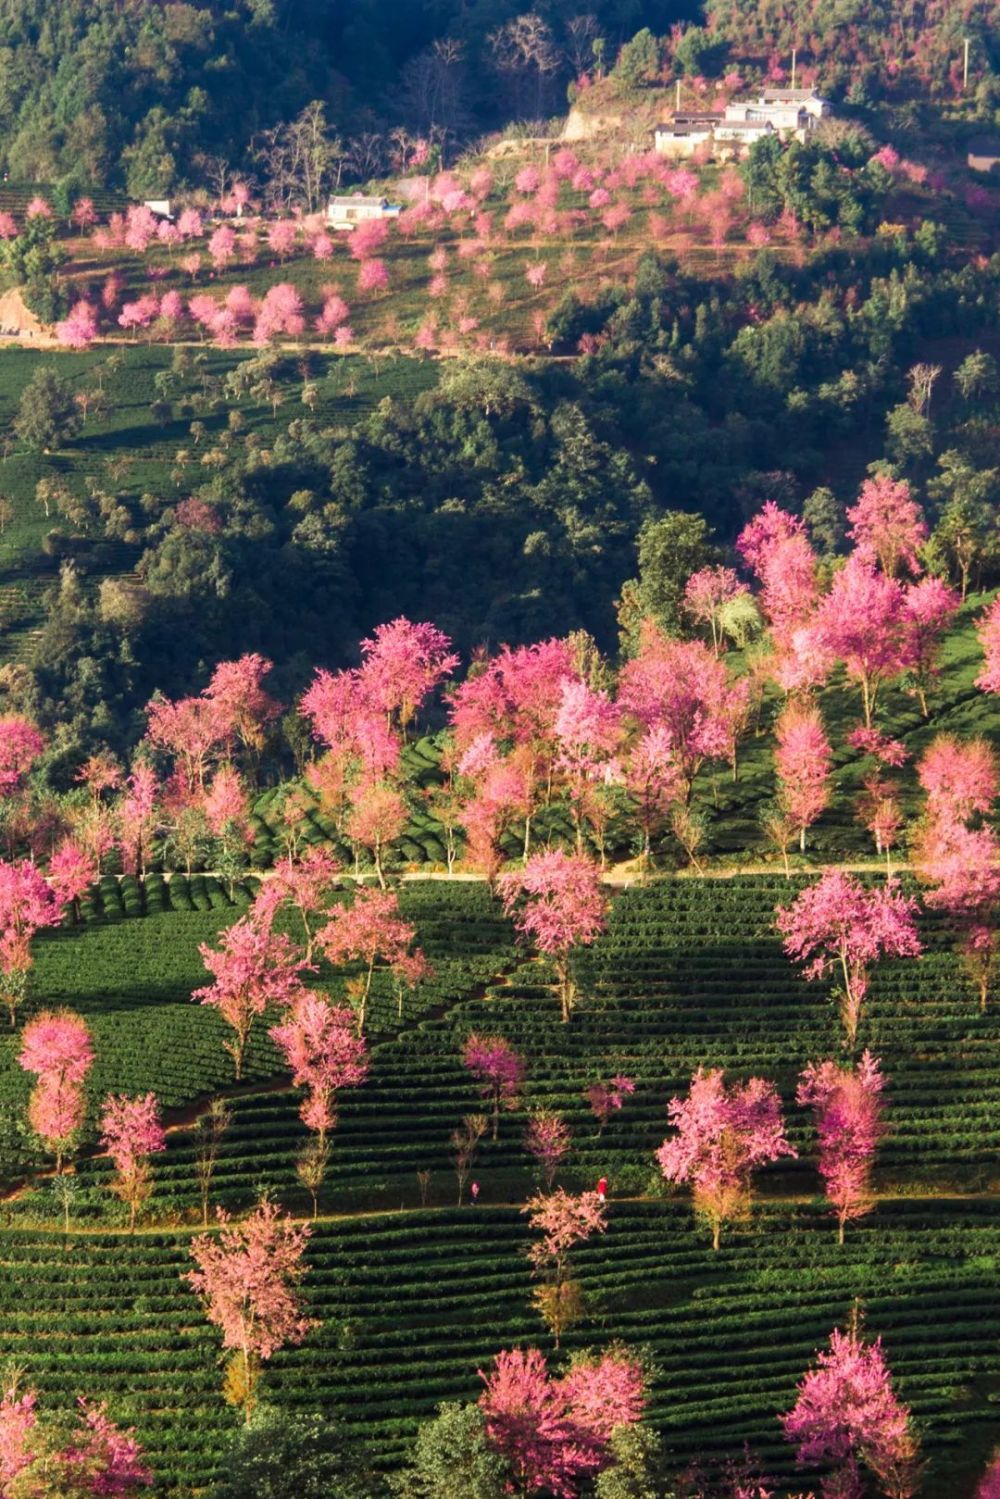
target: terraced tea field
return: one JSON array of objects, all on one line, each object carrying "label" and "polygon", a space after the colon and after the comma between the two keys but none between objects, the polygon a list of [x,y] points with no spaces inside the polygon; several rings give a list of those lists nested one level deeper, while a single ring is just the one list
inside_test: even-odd
[{"label": "terraced tea field", "polygon": [[[738,1452],[747,1441],[788,1493],[796,1478],[776,1420],[814,1351],[861,1297],[868,1331],[882,1334],[901,1397],[913,1405],[931,1463],[926,1494],[968,1499],[995,1435],[1000,1381],[1000,1211],[995,1081],[1000,1069],[1000,1016],[982,1014],[938,928],[924,920],[925,956],[876,970],[860,1039],[883,1058],[892,1131],[880,1151],[879,1204],[840,1247],[818,1191],[805,1115],[791,1101],[804,1062],[836,1053],[839,1027],[822,985],[805,985],[785,961],[772,928],[773,907],[796,888],[778,877],[669,881],[618,895],[609,929],[580,966],[581,1008],[564,1028],[543,966],[514,948],[511,931],[481,884],[429,882],[404,885],[401,899],[435,968],[434,980],[399,1007],[388,985],[377,997],[372,1078],[344,1100],[320,1216],[307,1252],[309,1312],[323,1321],[302,1347],[276,1355],[267,1372],[268,1400],[336,1412],[377,1442],[389,1467],[402,1461],[416,1424],[443,1398],[473,1398],[478,1372],[501,1346],[550,1342],[532,1308],[521,1203],[533,1184],[522,1142],[527,1107],[543,1103],[566,1114],[576,1141],[563,1183],[587,1187],[603,1172],[612,1180],[609,1232],[576,1252],[589,1314],[566,1338],[570,1350],[621,1338],[650,1347],[657,1368],[650,1410],[679,1469],[698,1453]],[[68,1241],[45,1185],[9,1201],[0,1241],[0,1344],[24,1364],[43,1392],[69,1399],[84,1381],[140,1430],[164,1495],[185,1496],[213,1478],[233,1419],[218,1395],[217,1340],[181,1279],[198,1202],[189,1133],[177,1127],[157,1165],[152,1220],[134,1239],[121,1232],[103,1158],[83,1161]],[[215,881],[174,879],[139,885],[106,881],[83,925],[39,943],[36,1000],[71,1003],[93,1023],[99,1053],[92,1090],[156,1088],[183,1126],[189,1108],[230,1077],[214,1016],[186,999],[203,977],[196,946],[236,913]],[[763,1197],[750,1222],[727,1230],[715,1255],[685,1196],[661,1192],[650,1153],[666,1134],[665,1104],[700,1061],[777,1082],[800,1159],[763,1174]],[[223,1147],[213,1199],[240,1209],[267,1187],[293,1212],[307,1211],[292,1159],[305,1133],[269,1042],[260,1038]],[[521,1110],[502,1116],[498,1143],[485,1142],[474,1169],[483,1189],[479,1207],[457,1209],[447,1135],[478,1100],[457,1051],[470,1028],[503,1034],[526,1053],[529,1077]],[[600,1138],[581,1094],[586,1084],[621,1068],[637,1078],[637,1092]],[[7,1099],[24,1095],[7,1041],[0,1064],[0,1087]],[[431,1171],[428,1206],[421,1208],[417,1171]]]}]

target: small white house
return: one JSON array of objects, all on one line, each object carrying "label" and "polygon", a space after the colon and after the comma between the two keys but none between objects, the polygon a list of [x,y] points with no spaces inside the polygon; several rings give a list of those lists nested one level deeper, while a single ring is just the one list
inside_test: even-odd
[{"label": "small white house", "polygon": [[819,121],[830,113],[830,105],[808,89],[771,89],[763,89],[755,98],[731,101],[723,112],[677,113],[672,122],[661,124],[654,129],[654,148],[659,154],[677,159],[691,156],[700,145],[717,143],[726,145],[726,154],[748,148],[759,140],[776,134],[782,141],[794,136],[803,143]]},{"label": "small white house", "polygon": [[683,113],[675,114],[673,121],[656,126],[654,130],[654,148],[658,154],[675,159],[683,159],[691,156],[702,145],[712,140],[714,131],[724,118],[721,112]]},{"label": "small white house", "polygon": [[362,222],[381,219],[398,217],[401,211],[401,205],[389,203],[388,199],[356,193],[352,195],[337,196],[329,200],[327,211],[327,221],[332,228],[342,230],[351,230]]},{"label": "small white house", "polygon": [[157,216],[164,219],[170,220],[173,218],[171,200],[167,199],[151,199],[149,200],[144,200],[144,206]]}]

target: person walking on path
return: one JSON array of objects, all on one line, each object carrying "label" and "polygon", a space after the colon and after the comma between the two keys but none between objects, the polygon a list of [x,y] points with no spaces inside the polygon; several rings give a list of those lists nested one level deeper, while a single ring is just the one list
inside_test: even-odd
[{"label": "person walking on path", "polygon": [[601,1205],[605,1203],[608,1187],[608,1183],[606,1177],[602,1176],[597,1183],[597,1191]]},{"label": "person walking on path", "polygon": [[473,1206],[477,1205],[480,1189],[479,1185],[477,1181],[473,1181],[471,1184],[470,1191],[471,1202]]}]

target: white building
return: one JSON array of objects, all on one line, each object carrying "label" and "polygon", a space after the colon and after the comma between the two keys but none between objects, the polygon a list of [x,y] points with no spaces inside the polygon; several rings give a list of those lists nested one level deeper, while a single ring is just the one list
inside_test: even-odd
[{"label": "white building", "polygon": [[389,203],[388,199],[356,193],[352,195],[334,197],[328,202],[327,215],[328,224],[335,229],[349,230],[364,221],[398,217],[401,211],[401,205]]},{"label": "white building", "polygon": [[677,113],[672,122],[657,126],[654,132],[654,148],[660,154],[676,158],[690,156],[699,146],[724,142],[730,153],[734,149],[747,149],[758,140],[774,134],[783,140],[793,137],[804,142],[819,120],[830,114],[830,105],[810,90],[763,89],[755,98],[731,101],[722,112]]}]

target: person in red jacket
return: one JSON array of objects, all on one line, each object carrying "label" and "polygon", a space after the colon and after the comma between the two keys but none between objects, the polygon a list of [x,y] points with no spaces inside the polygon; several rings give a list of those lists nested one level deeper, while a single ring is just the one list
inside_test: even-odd
[{"label": "person in red jacket", "polygon": [[597,1191],[601,1204],[605,1203],[608,1187],[608,1183],[606,1177],[602,1176],[597,1183]]}]

